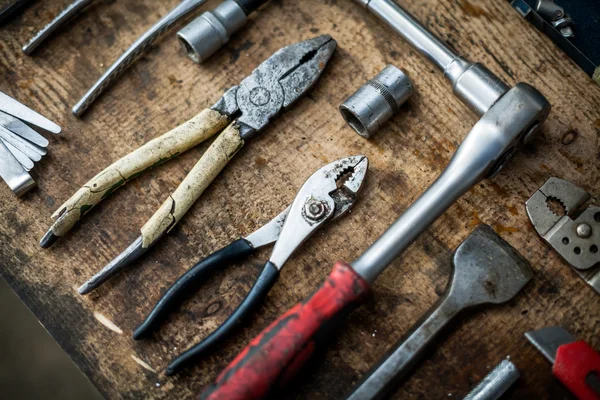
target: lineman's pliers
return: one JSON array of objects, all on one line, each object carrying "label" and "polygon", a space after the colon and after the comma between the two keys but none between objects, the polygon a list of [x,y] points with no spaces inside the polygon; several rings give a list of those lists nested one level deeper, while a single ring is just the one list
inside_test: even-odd
[{"label": "lineman's pliers", "polygon": [[265,61],[237,86],[230,88],[215,105],[205,110],[189,121],[160,137],[153,140],[116,162],[93,178],[56,211],[53,217],[56,221],[40,242],[43,248],[50,247],[58,238],[64,235],[92,208],[122,185],[149,169],[165,162],[192,148],[224,129],[173,194],[163,204],[141,230],[141,236],[120,255],[78,290],[82,294],[89,293],[140,256],[175,226],[208,186],[246,142],[265,127],[271,119],[289,106],[310,89],[318,79],[336,48],[336,43],[328,34],[316,38],[285,47]]}]

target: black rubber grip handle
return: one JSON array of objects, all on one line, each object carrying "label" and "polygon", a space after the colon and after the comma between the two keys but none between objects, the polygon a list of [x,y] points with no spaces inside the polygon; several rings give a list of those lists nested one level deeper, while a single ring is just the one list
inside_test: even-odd
[{"label": "black rubber grip handle", "polygon": [[248,16],[253,12],[259,8],[269,0],[234,0],[243,10],[245,12],[246,16]]},{"label": "black rubber grip handle", "polygon": [[246,239],[240,239],[213,253],[202,260],[184,274],[171,286],[157,303],[141,325],[134,332],[133,337],[136,341],[145,338],[158,328],[168,315],[181,305],[182,302],[195,292],[211,273],[217,268],[226,266],[246,257],[253,253],[255,249]]},{"label": "black rubber grip handle", "polygon": [[279,270],[272,262],[267,262],[257,281],[243,301],[227,320],[212,333],[199,343],[188,350],[173,360],[166,370],[166,375],[171,376],[205,354],[215,346],[220,343],[237,327],[238,323],[244,319],[261,303],[275,283],[279,275]]}]

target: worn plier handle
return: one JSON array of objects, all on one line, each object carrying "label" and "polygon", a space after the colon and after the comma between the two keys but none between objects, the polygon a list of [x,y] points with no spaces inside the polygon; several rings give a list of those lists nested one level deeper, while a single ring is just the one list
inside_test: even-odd
[{"label": "worn plier handle", "polygon": [[137,340],[146,338],[152,331],[156,330],[169,314],[176,310],[192,293],[196,292],[200,285],[215,271],[237,262],[251,255],[258,249],[274,242],[278,239],[289,211],[289,207],[271,221],[249,236],[236,240],[223,248],[211,254],[199,262],[184,274],[171,286],[157,303],[141,325],[135,331],[133,337]]}]

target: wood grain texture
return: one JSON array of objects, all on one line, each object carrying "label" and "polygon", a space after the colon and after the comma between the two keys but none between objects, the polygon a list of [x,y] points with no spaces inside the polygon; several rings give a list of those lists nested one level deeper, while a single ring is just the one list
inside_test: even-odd
[{"label": "wood grain texture", "polygon": [[[354,260],[437,177],[477,118],[455,98],[441,74],[417,52],[349,0],[275,0],[255,14],[248,25],[207,63],[197,67],[180,50],[173,31],[119,79],[80,121],[71,116],[70,107],[135,38],[177,4],[178,0],[98,1],[46,43],[32,59],[20,53],[20,47],[67,4],[67,0],[39,1],[0,31],[0,89],[62,125],[64,134],[50,138],[49,154],[33,172],[40,187],[17,201],[8,188],[0,185],[0,273],[107,398],[194,398],[255,335],[322,283],[336,260]],[[538,88],[555,106],[541,136],[494,180],[482,183],[465,195],[383,274],[374,286],[374,301],[354,312],[337,341],[286,393],[285,399],[333,399],[342,397],[359,378],[439,297],[448,280],[451,252],[480,221],[490,224],[534,265],[534,281],[510,304],[473,313],[454,325],[435,350],[399,388],[394,398],[460,398],[508,353],[523,373],[512,398],[566,398],[568,392],[552,377],[549,363],[523,338],[524,331],[558,323],[600,349],[600,299],[539,237],[527,219],[523,202],[552,175],[568,179],[600,196],[600,89],[555,46],[515,14],[508,3],[491,0],[402,0],[402,4],[468,59],[479,61],[511,85],[522,80]],[[89,213],[84,222],[48,252],[39,248],[38,241],[51,223],[51,213],[99,170],[213,104],[228,87],[238,83],[274,51],[286,45],[328,32],[340,46],[315,89],[243,147],[177,227],[134,266],[88,297],[78,296],[77,287],[139,235],[139,229],[179,184],[210,144],[206,143],[132,181]],[[353,154],[367,154],[371,166],[363,196],[351,215],[315,234],[290,260],[263,306],[240,332],[198,366],[177,377],[167,379],[162,372],[171,358],[215,329],[242,300],[271,250],[264,249],[248,262],[216,275],[151,339],[137,343],[130,334],[172,282],[200,258],[264,224],[288,205],[307,177],[325,163]],[[343,100],[388,63],[404,69],[414,82],[416,94],[394,119],[369,141],[357,136],[336,111]]]}]

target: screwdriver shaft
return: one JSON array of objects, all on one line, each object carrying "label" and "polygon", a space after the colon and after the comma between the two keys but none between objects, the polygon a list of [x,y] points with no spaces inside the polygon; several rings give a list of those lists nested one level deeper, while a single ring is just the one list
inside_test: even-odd
[{"label": "screwdriver shaft", "polygon": [[387,355],[382,358],[381,362],[372,368],[371,373],[367,373],[365,378],[346,400],[375,400],[384,398],[395,386],[401,380],[411,371],[438,335],[461,310],[461,306],[451,297],[446,297],[434,306],[422,324],[417,324],[405,335],[405,339],[400,339]]}]

